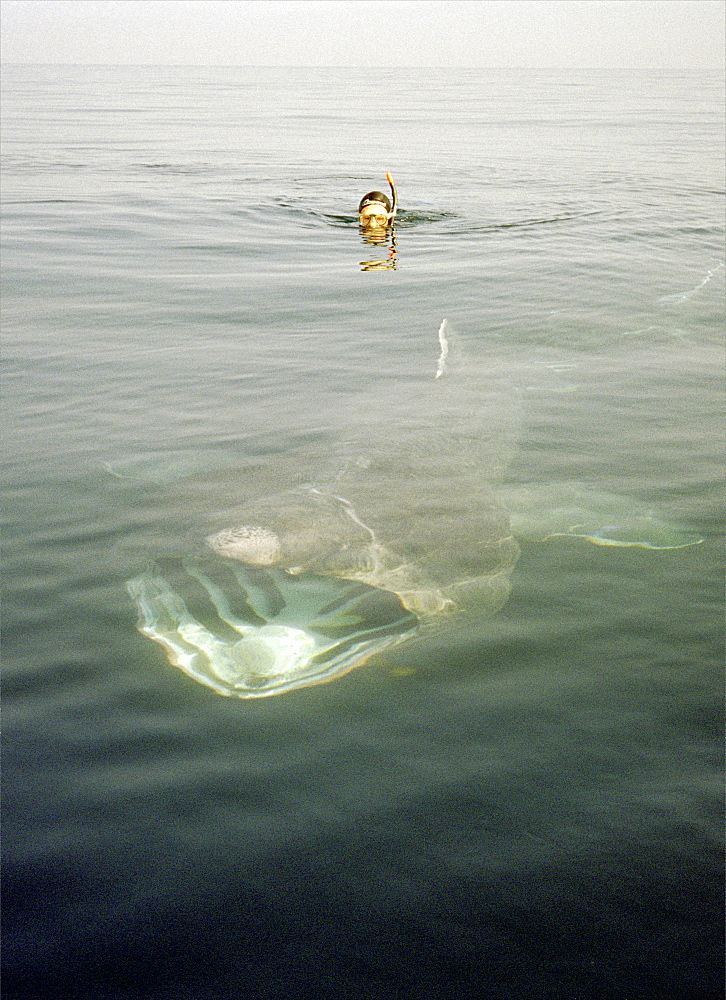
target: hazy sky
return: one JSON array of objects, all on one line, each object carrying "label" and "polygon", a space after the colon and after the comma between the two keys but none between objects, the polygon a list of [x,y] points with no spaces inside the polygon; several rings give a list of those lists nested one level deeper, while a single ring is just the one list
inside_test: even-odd
[{"label": "hazy sky", "polygon": [[3,62],[238,65],[401,66],[697,68],[724,69],[725,0],[417,0],[132,0],[1,0],[1,54]]}]

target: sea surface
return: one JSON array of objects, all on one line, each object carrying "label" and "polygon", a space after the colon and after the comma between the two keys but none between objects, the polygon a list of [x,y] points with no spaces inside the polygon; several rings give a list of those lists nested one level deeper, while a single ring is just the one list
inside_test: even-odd
[{"label": "sea surface", "polygon": [[[723,662],[724,246],[723,81],[706,73],[5,66],[2,84],[5,582],[3,661],[3,994],[6,1000],[280,1000],[679,998],[720,996],[723,979]],[[460,622],[454,615],[332,682],[255,700],[223,697],[179,671],[137,627],[139,613],[125,584],[156,555],[194,556],[233,505],[275,487],[311,482],[353,421],[402,447],[411,466],[430,460],[431,413],[421,413],[420,435],[402,441],[398,416],[413,380],[435,376],[443,319],[461,344],[461,370],[480,385],[484,464],[522,548],[509,599],[499,612]],[[360,236],[355,208],[366,191],[385,187],[386,170],[397,179],[400,209],[394,234],[379,245]],[[598,523],[551,530],[563,496],[574,494]],[[630,519],[636,544],[601,544]],[[647,536],[648,517],[665,529],[668,548]],[[523,522],[514,508],[523,495],[532,501]],[[396,479],[384,501],[396,507]]]}]

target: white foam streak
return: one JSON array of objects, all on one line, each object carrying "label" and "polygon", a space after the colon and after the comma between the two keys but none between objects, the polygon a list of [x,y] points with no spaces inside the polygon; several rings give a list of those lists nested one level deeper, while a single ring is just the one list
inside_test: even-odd
[{"label": "white foam streak", "polygon": [[447,320],[444,319],[439,329],[438,336],[441,349],[440,355],[438,361],[438,365],[435,377],[437,379],[444,375],[446,368],[446,361],[449,351],[449,347],[448,340],[446,336]]}]

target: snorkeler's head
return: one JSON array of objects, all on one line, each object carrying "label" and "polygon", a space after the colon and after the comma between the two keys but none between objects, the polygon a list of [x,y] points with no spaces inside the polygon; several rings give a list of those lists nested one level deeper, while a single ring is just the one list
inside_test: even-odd
[{"label": "snorkeler's head", "polygon": [[367,193],[361,200],[358,207],[359,225],[371,235],[371,231],[385,232],[388,226],[393,224],[397,211],[397,194],[394,180],[390,172],[386,172],[386,178],[391,189],[391,198],[378,190]]},{"label": "snorkeler's head", "polygon": [[391,217],[391,202],[387,195],[379,191],[373,191],[366,194],[361,200],[358,207],[359,221],[360,226],[366,228],[385,228],[388,224]]}]

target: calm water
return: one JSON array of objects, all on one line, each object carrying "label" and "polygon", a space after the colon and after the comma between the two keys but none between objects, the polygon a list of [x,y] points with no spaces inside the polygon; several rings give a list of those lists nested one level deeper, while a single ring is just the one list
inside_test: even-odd
[{"label": "calm water", "polygon": [[[497,72],[7,68],[3,83],[5,416],[4,861],[5,995],[10,998],[445,998],[714,997],[722,985],[722,727],[723,87],[708,76]],[[481,449],[495,493],[536,488],[544,520],[566,484],[615,497],[623,518],[640,505],[700,544],[678,549],[597,546],[582,538],[523,538],[511,598],[495,617],[435,628],[332,683],[253,702],[222,698],[168,664],[160,647],[139,634],[126,584],[150,552],[189,553],[235,503],[276,486],[311,480],[352,419],[396,441],[398,408],[413,380],[436,371],[438,327],[445,316],[458,334],[491,433]],[[383,186],[385,169],[397,177],[401,207],[394,248],[362,243],[354,209],[365,191]]]}]

